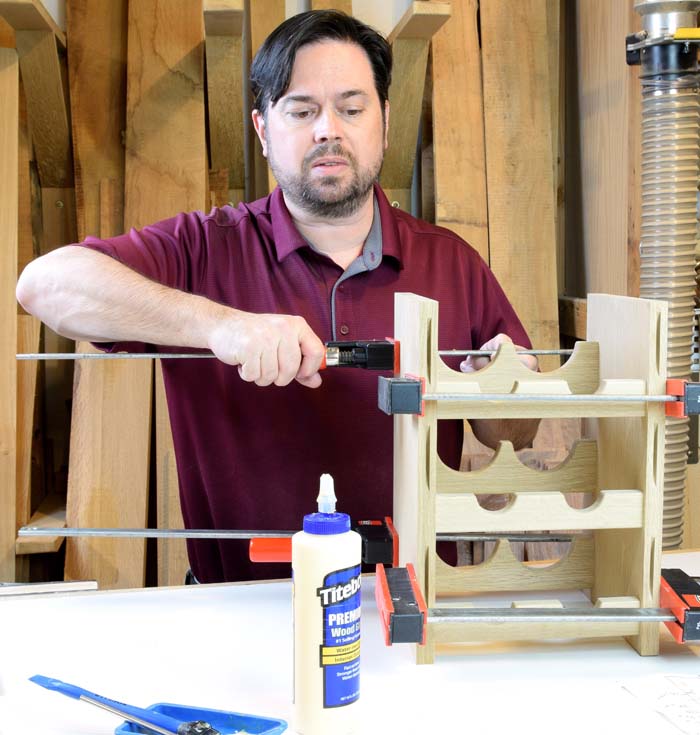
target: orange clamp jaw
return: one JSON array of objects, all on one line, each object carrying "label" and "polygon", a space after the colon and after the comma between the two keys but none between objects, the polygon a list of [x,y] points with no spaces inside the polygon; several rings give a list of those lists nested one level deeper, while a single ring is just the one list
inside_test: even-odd
[{"label": "orange clamp jaw", "polygon": [[676,396],[680,400],[672,401],[668,401],[665,405],[665,415],[672,417],[682,418],[687,416],[685,399],[686,388],[688,381],[684,379],[668,379],[666,383],[666,391],[667,395]]},{"label": "orange clamp jaw", "polygon": [[408,642],[424,645],[426,641],[428,611],[422,593],[418,584],[413,566],[409,564],[405,567],[396,567],[386,570],[382,564],[378,564],[376,570],[375,597],[382,626],[386,645]]},{"label": "orange clamp jaw", "polygon": [[279,537],[277,538],[251,538],[249,545],[249,557],[252,562],[282,562],[291,563],[292,551],[292,537]]},{"label": "orange clamp jaw", "polygon": [[700,640],[700,585],[696,579],[690,576],[681,569],[661,569],[660,605],[672,612],[677,620],[664,623],[678,643],[686,643],[697,644]]}]

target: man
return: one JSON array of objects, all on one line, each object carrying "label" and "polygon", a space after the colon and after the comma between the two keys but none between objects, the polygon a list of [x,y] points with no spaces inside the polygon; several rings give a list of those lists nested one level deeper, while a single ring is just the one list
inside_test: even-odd
[{"label": "man", "polygon": [[[320,473],[334,475],[340,508],[356,519],[390,515],[392,492],[392,421],[377,409],[377,374],[359,370],[319,371],[326,341],[338,339],[381,339],[393,333],[393,296],[396,291],[414,292],[440,301],[440,349],[493,346],[507,339],[529,347],[527,336],[490,271],[471,248],[452,233],[417,220],[391,206],[376,183],[387,142],[392,52],[383,37],[354,19],[331,10],[297,14],[277,28],[263,44],[251,67],[254,125],[279,186],[268,198],[234,208],[186,214],[106,241],[95,238],[53,252],[30,264],[20,278],[16,295],[25,308],[68,337],[109,343],[105,349],[166,350],[170,346],[212,350],[220,360],[165,360],[163,366],[186,526],[192,528],[298,529],[304,513],[314,510]],[[206,540],[188,543],[192,571],[201,582],[289,575],[287,565],[251,566],[243,542]],[[532,438],[537,422],[473,422],[477,437],[491,445],[503,437],[522,445]],[[440,454],[447,463],[458,468],[462,445],[462,422],[450,421],[439,434]],[[463,370],[478,369],[484,362],[466,361]],[[522,358],[534,370],[534,358]]]}]

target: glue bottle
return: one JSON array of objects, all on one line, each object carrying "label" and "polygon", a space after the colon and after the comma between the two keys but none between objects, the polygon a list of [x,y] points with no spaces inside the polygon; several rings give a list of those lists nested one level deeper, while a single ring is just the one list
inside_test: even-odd
[{"label": "glue bottle", "polygon": [[336,500],[332,475],[325,474],[321,476],[317,512],[304,516],[303,530],[292,537],[292,553],[294,628],[294,697],[293,728],[302,735],[347,735],[356,731],[359,692],[360,656],[360,592],[361,536],[350,529],[349,515],[335,512]]}]

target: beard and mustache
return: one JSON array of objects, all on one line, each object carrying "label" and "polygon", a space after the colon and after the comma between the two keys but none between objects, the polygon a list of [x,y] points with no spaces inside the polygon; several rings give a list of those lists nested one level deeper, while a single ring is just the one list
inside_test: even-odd
[{"label": "beard and mustache", "polygon": [[[319,145],[307,154],[302,162],[300,174],[296,174],[283,171],[277,164],[271,146],[268,152],[268,162],[282,191],[293,203],[310,214],[331,219],[345,218],[354,214],[366,200],[379,176],[383,160],[383,156],[365,169],[360,168],[356,158],[338,143]],[[314,161],[324,157],[336,157],[344,159],[352,171],[352,176],[346,184],[341,183],[340,177],[331,175],[312,178],[311,173]]]}]

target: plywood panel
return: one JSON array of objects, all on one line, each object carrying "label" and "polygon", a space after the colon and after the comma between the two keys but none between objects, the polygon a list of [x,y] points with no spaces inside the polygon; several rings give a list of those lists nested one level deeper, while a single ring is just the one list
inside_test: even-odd
[{"label": "plywood panel", "polygon": [[0,515],[0,581],[15,581],[15,560],[14,549],[15,531],[16,445],[16,385],[17,377],[15,352],[17,345],[17,311],[14,293],[17,276],[18,218],[18,130],[19,108],[19,72],[16,50],[0,48],[0,164],[0,246],[0,394],[4,397],[0,401],[0,508],[4,509]]},{"label": "plywood panel", "polygon": [[[556,247],[554,219],[552,151],[546,4],[538,0],[527,0],[513,4],[490,0],[480,3],[490,250],[490,265],[524,324],[535,346],[542,348],[557,348],[559,341],[556,270]],[[541,362],[545,370],[551,369],[554,360],[544,358]]]},{"label": "plywood panel", "polygon": [[[453,0],[452,5],[452,17],[434,36],[432,46],[433,91],[432,99],[435,182],[435,223],[450,229],[463,238],[488,262],[488,219],[486,189],[486,175],[480,43],[477,22],[478,0]],[[453,73],[458,67],[461,73]]]}]

